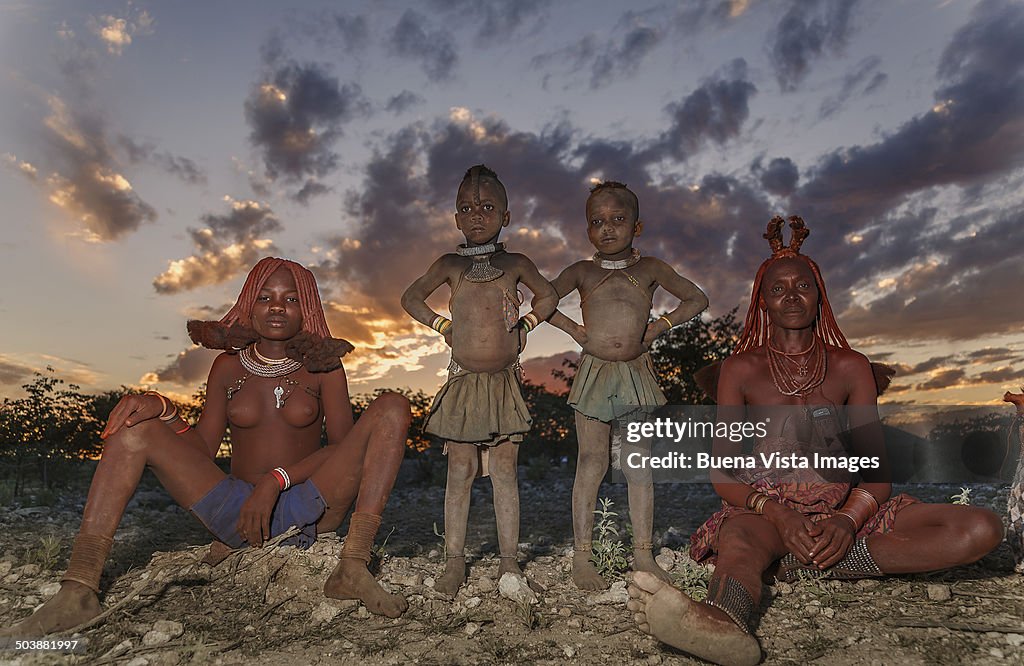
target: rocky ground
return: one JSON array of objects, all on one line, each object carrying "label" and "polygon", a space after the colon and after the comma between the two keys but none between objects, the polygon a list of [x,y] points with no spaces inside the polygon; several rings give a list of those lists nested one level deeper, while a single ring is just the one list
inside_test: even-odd
[{"label": "rocky ground", "polygon": [[[410,610],[398,620],[372,616],[356,602],[326,601],[319,592],[341,549],[338,538],[321,539],[309,552],[283,548],[242,552],[214,569],[199,563],[208,540],[203,529],[148,478],[129,508],[104,575],[104,607],[114,609],[100,625],[82,631],[88,650],[82,655],[0,652],[0,663],[31,664],[57,663],[154,665],[194,663],[251,664],[342,663],[379,664],[581,663],[592,664],[688,664],[697,662],[635,631],[625,607],[624,582],[598,594],[578,591],[569,578],[571,470],[548,470],[524,469],[521,493],[523,531],[521,553],[527,574],[542,590],[535,599],[509,599],[498,588],[496,543],[488,482],[477,481],[469,541],[473,555],[469,584],[451,601],[431,588],[443,562],[441,537],[443,486],[401,483],[385,513],[378,544],[387,536],[378,572],[385,586],[408,597]],[[1006,545],[976,564],[953,572],[854,582],[808,582],[770,586],[757,634],[766,654],[765,664],[1024,664],[1024,577],[1014,573]],[[84,480],[53,496],[14,498],[0,509],[0,627],[14,623],[56,591],[85,498]],[[709,573],[685,556],[687,535],[718,505],[709,485],[658,485],[657,490],[658,559],[683,588],[700,595]],[[976,486],[971,503],[1004,511],[1006,488]],[[958,488],[921,485],[907,490],[929,501],[946,501]],[[625,486],[607,483],[601,493],[625,509]]]}]

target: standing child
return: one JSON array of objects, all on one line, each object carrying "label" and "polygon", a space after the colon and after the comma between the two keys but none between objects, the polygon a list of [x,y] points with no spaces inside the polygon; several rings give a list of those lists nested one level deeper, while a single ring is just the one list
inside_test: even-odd
[{"label": "standing child", "polygon": [[[568,401],[576,411],[576,424],[579,449],[572,505],[574,537],[573,580],[580,589],[595,590],[609,587],[591,562],[593,515],[600,484],[609,465],[610,422],[637,410],[664,405],[666,400],[653,373],[653,365],[647,350],[658,335],[704,311],[709,301],[700,289],[661,260],[642,256],[631,244],[642,228],[637,196],[622,183],[606,181],[594,186],[586,204],[588,236],[597,251],[591,260],[580,261],[566,268],[552,283],[560,299],[575,290],[579,290],[584,324],[579,324],[557,311],[549,321],[572,336],[583,350]],[[633,536],[634,571],[649,571],[668,581],[668,575],[655,563],[652,553],[653,491],[648,469],[646,474],[625,468]],[[681,301],[677,308],[649,322],[653,293],[660,286]]]},{"label": "standing child", "polygon": [[[445,534],[446,566],[434,589],[453,596],[466,579],[464,548],[473,479],[479,471],[491,474],[500,556],[499,576],[508,572],[523,575],[517,561],[519,530],[519,504],[517,478],[517,450],[532,421],[520,392],[518,358],[528,332],[550,316],[557,304],[555,291],[525,255],[504,252],[504,244],[496,242],[501,229],[510,223],[507,194],[496,174],[482,164],[469,168],[457,193],[455,221],[467,242],[441,257],[403,293],[402,306],[414,319],[438,331],[453,350],[448,380],[435,397],[425,430],[446,440],[448,471],[445,500]],[[451,321],[427,306],[424,300],[443,283],[449,284]],[[533,311],[520,319],[518,288],[520,281],[533,292]]]}]

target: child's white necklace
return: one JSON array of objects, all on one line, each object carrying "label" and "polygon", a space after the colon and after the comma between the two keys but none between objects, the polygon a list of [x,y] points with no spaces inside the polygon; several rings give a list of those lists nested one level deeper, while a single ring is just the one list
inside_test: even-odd
[{"label": "child's white necklace", "polygon": [[618,260],[609,260],[601,258],[599,253],[593,254],[593,261],[603,269],[614,270],[619,270],[627,268],[637,263],[641,257],[639,249],[633,248],[629,258]]}]

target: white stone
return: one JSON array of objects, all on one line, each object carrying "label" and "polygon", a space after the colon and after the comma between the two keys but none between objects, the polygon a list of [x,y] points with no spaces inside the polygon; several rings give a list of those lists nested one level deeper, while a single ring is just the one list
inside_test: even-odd
[{"label": "white stone", "polygon": [[576,655],[576,651],[573,647],[569,646],[564,646],[563,653],[565,657],[571,659]]},{"label": "white stone", "polygon": [[427,587],[432,588],[435,586],[435,579],[432,577],[426,577],[423,581],[423,585]]},{"label": "white stone", "polygon": [[571,609],[567,607],[563,607],[558,610],[558,615],[562,617],[571,617],[572,613]]},{"label": "white stone", "polygon": [[152,646],[161,645],[170,641],[171,640],[171,636],[164,632],[155,630],[151,630],[145,634],[142,639],[142,644],[145,646]]},{"label": "white stone", "polygon": [[942,602],[950,600],[952,596],[951,588],[947,585],[941,584],[928,584],[926,590],[927,596],[930,601]]},{"label": "white stone", "polygon": [[570,618],[566,623],[569,627],[577,629],[582,629],[582,620],[578,618]]},{"label": "white stone", "polygon": [[157,620],[153,626],[153,630],[167,633],[172,638],[180,637],[184,632],[183,624],[177,621],[169,620]]},{"label": "white stone", "polygon": [[356,616],[360,619],[366,619],[370,617],[370,613],[365,606],[360,606],[356,612]]},{"label": "white stone", "polygon": [[336,606],[332,603],[328,601],[323,601],[311,612],[311,621],[315,624],[321,624],[331,622],[341,613],[341,609]]},{"label": "white stone", "polygon": [[617,581],[611,585],[609,589],[598,594],[587,597],[587,603],[591,605],[616,604],[625,604],[629,598],[625,581]]},{"label": "white stone", "polygon": [[52,582],[50,583],[41,584],[38,589],[40,595],[44,597],[52,597],[61,589],[61,582]]},{"label": "white stone", "polygon": [[662,553],[655,557],[656,564],[664,570],[669,572],[674,566],[675,560],[674,555]]},{"label": "white stone", "polygon": [[133,659],[126,664],[126,666],[148,666],[149,662],[146,658],[140,656]]},{"label": "white stone", "polygon": [[499,592],[503,597],[519,603],[537,604],[538,600],[537,596],[529,586],[525,576],[515,574],[511,572],[507,572],[501,576],[498,585]]},{"label": "white stone", "polygon": [[468,622],[465,626],[464,631],[468,636],[472,636],[479,632],[481,628],[481,624],[474,622]]},{"label": "white stone", "polygon": [[0,576],[5,576],[11,571],[12,565],[11,561],[0,561]]},{"label": "white stone", "polygon": [[34,607],[40,603],[37,597],[32,595],[30,595],[23,598],[22,602],[24,606]]},{"label": "white stone", "polygon": [[1003,659],[1004,655],[1003,651],[998,648],[992,647],[994,648],[989,649],[988,653],[992,656],[997,659]]},{"label": "white stone", "polygon": [[489,593],[495,591],[495,582],[490,578],[486,576],[480,578],[477,584],[477,587],[481,593]]},{"label": "white stone", "polygon": [[20,571],[23,576],[34,576],[39,574],[41,570],[40,566],[36,564],[27,564],[21,567],[20,566]]},{"label": "white stone", "polygon": [[1009,645],[1015,647],[1019,647],[1024,645],[1024,634],[1011,633],[1005,635],[1005,642]]},{"label": "white stone", "polygon": [[465,607],[471,609],[480,606],[482,600],[479,596],[475,596],[465,600],[463,603]]}]

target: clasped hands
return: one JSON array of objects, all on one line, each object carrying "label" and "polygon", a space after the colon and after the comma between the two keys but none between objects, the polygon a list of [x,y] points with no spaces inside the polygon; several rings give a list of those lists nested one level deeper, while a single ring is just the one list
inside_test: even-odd
[{"label": "clasped hands", "polygon": [[779,505],[782,510],[776,510],[770,519],[775,526],[786,548],[805,565],[814,565],[820,570],[828,569],[838,563],[849,551],[854,543],[856,532],[852,521],[839,514],[818,522],[813,522],[795,510]]}]

